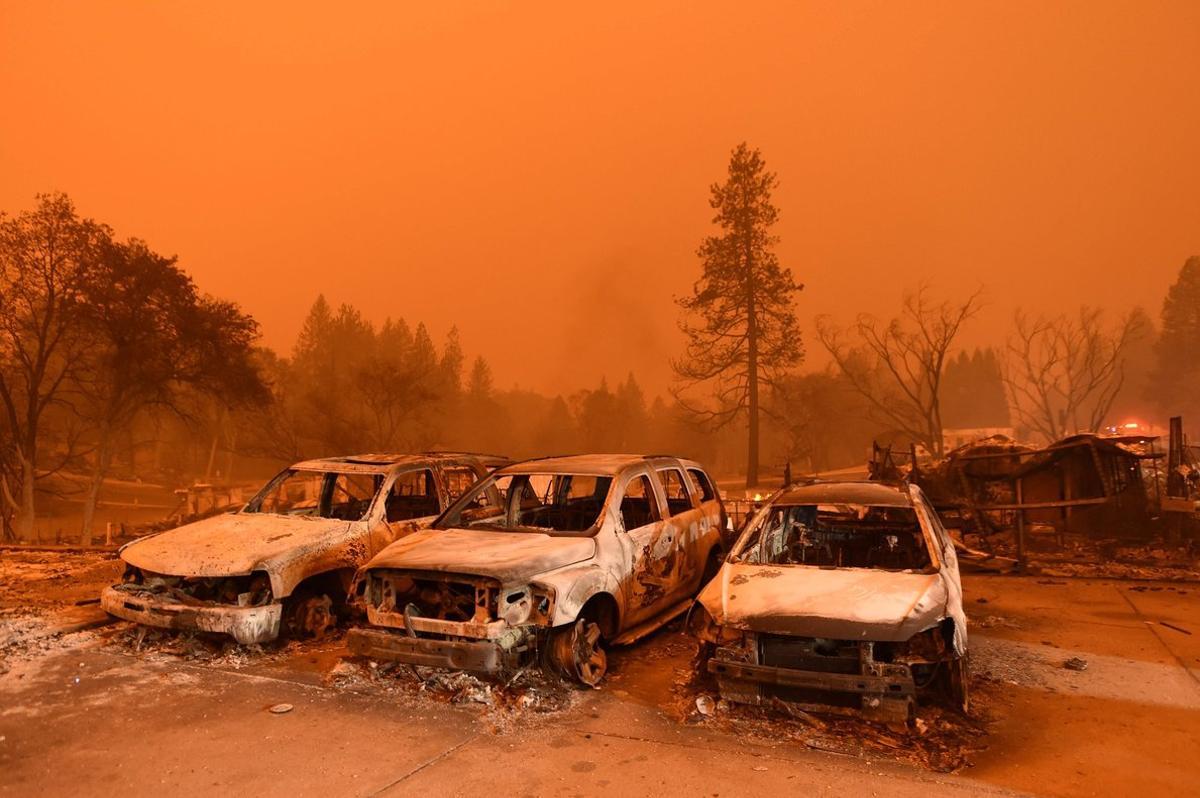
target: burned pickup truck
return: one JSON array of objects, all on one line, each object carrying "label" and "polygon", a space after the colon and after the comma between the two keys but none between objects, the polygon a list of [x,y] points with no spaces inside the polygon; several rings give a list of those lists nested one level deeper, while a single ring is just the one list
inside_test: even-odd
[{"label": "burned pickup truck", "polygon": [[244,644],[273,640],[284,630],[294,635],[320,636],[334,623],[356,569],[395,540],[429,525],[449,504],[506,459],[458,453],[429,453],[418,455],[369,455],[320,459],[298,463],[278,474],[240,511],[215,516],[134,541],[119,551],[125,566],[123,582],[103,590],[100,604],[112,615],[146,625],[227,634]]},{"label": "burned pickup truck", "polygon": [[356,581],[355,594],[365,605],[371,627],[350,630],[350,651],[370,658],[488,673],[515,669],[538,659],[551,670],[590,686],[598,683],[607,669],[606,644],[630,643],[684,612],[705,578],[715,575],[728,542],[726,512],[706,472],[695,462],[660,456],[599,455],[550,458],[525,462],[499,469],[457,501],[432,527],[392,544],[368,563]]},{"label": "burned pickup truck", "polygon": [[955,547],[930,504],[916,486],[869,483],[818,483],[781,490],[749,520],[717,577],[702,590],[689,621],[710,654],[706,669],[716,677],[722,697],[732,701],[756,704],[776,699],[808,705],[850,707],[884,719],[908,719],[920,695],[937,689],[965,712],[967,708],[967,632]]}]

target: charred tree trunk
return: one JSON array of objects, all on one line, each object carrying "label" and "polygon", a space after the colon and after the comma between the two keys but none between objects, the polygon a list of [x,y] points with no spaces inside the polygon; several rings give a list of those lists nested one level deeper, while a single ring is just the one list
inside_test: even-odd
[{"label": "charred tree trunk", "polygon": [[748,230],[743,233],[745,241],[744,250],[747,293],[747,379],[748,444],[747,465],[747,488],[757,486],[759,466],[759,382],[758,321],[756,301],[755,268],[755,259],[752,245],[753,231]]},{"label": "charred tree trunk", "polygon": [[23,452],[20,456],[22,468],[22,479],[21,504],[19,512],[18,535],[22,542],[38,542],[35,538],[36,508],[35,503],[35,491],[36,469],[32,454]]},{"label": "charred tree trunk", "polygon": [[759,457],[759,440],[760,436],[759,425],[759,391],[757,337],[756,321],[752,305],[751,307],[748,326],[748,399],[747,403],[748,423],[747,488],[758,485]]},{"label": "charred tree trunk", "polygon": [[110,460],[110,444],[111,432],[109,423],[105,421],[100,425],[96,460],[86,496],[84,502],[81,529],[81,545],[87,546],[91,544],[92,538],[94,516]]},{"label": "charred tree trunk", "polygon": [[0,525],[2,525],[3,539],[9,542],[16,542],[18,538],[12,523],[13,519],[20,512],[20,505],[12,494],[6,475],[0,473],[0,499],[6,507],[0,514]]}]

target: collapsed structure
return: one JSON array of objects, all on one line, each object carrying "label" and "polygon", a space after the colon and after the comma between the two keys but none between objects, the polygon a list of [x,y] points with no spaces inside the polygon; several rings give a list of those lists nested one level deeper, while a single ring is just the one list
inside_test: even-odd
[{"label": "collapsed structure", "polygon": [[874,479],[904,478],[922,487],[949,526],[984,536],[1005,529],[1015,529],[1018,559],[1024,558],[1027,529],[1034,525],[1052,528],[1060,545],[1070,533],[1093,539],[1147,541],[1157,535],[1178,541],[1192,533],[1197,506],[1197,460],[1183,436],[1181,419],[1172,419],[1172,432],[1167,453],[1159,449],[1159,436],[1083,433],[1067,436],[1042,448],[1018,442],[999,434],[960,446],[933,464],[922,464],[911,454],[909,465],[898,465],[891,450],[876,446],[869,466]]}]

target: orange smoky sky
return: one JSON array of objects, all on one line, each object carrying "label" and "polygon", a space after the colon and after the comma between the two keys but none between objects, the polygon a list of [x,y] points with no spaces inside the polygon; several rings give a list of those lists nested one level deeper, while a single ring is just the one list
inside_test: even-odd
[{"label": "orange smoky sky", "polygon": [[[1166,287],[1186,257],[1200,249],[1200,3],[442,3],[1,3],[0,8],[0,209],[29,208],[37,191],[66,190],[82,211],[179,258],[205,291],[235,300],[262,322],[265,343],[286,354],[315,295],[355,305],[377,323],[389,316],[425,322],[439,340],[456,323],[466,352],[490,360],[499,385],[565,392],[633,371],[652,395],[669,385],[667,361],[680,347],[673,296],[685,293],[698,273],[695,246],[709,229],[708,184],[723,176],[730,148],[743,139],[758,147],[780,177],[780,257],[807,286],[797,305],[808,331],[817,314],[891,313],[903,292],[927,278],[941,295],[961,295],[986,285],[989,304],[965,343],[999,342],[1017,306],[1048,313],[1087,303],[1123,311],[1140,303],[1156,315]],[[810,364],[825,362],[810,337]]]}]

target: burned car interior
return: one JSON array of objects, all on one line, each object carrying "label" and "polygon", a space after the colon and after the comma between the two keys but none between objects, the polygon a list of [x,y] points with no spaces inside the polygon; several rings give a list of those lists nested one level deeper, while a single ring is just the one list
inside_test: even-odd
[{"label": "burned car interior", "polygon": [[437,515],[440,510],[436,484],[432,470],[424,469],[400,474],[394,480],[387,494],[385,505],[385,516],[388,522],[396,522]]},{"label": "burned car interior", "polygon": [[628,530],[635,529],[655,522],[661,519],[657,503],[654,499],[653,489],[647,476],[643,475],[630,480],[621,501],[620,508],[624,528]]},{"label": "burned car interior", "polygon": [[735,561],[751,564],[801,565],[834,568],[866,568],[893,571],[926,571],[933,567],[925,537],[915,512],[911,507],[879,506],[851,504],[824,504],[820,505],[777,505],[760,521],[734,556]]},{"label": "burned car interior", "polygon": [[586,533],[597,525],[612,481],[611,477],[580,474],[510,474],[486,480],[458,501],[437,524],[437,528],[466,527],[513,531],[530,531],[554,534]]},{"label": "burned car interior", "polygon": [[382,480],[381,475],[300,470],[288,470],[272,481],[265,490],[246,507],[245,512],[346,520],[360,520],[365,517]]}]

